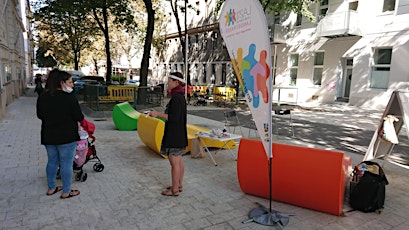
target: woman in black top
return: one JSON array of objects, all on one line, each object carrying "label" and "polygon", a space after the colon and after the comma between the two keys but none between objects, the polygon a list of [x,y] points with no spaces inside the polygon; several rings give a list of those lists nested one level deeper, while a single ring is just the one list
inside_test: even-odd
[{"label": "woman in black top", "polygon": [[[71,93],[73,90],[73,84],[71,76],[66,72],[55,69],[49,73],[44,93],[40,95],[37,101],[37,117],[42,120],[41,129],[41,144],[45,145],[47,153],[48,159],[46,170],[48,189],[47,195],[52,195],[62,190],[61,198],[63,199],[79,195],[81,191],[75,190],[71,190],[72,177],[73,171],[73,162],[77,144],[80,139],[78,132],[78,123],[84,119],[80,106],[75,96]],[[60,173],[62,181],[62,187],[56,185],[56,179],[58,168],[60,166]]]},{"label": "woman in black top", "polygon": [[34,83],[35,81],[35,85],[36,85],[34,90],[38,95],[39,96],[41,95],[44,90],[42,84],[42,76],[39,74],[37,74]]},{"label": "woman in black top", "polygon": [[168,78],[168,90],[170,90],[171,99],[170,100],[166,107],[165,113],[154,111],[150,111],[150,116],[162,118],[166,120],[164,133],[161,148],[161,153],[168,156],[171,168],[172,185],[166,188],[161,194],[167,196],[178,196],[183,190],[184,164],[182,156],[185,152],[187,144],[187,130],[186,126],[187,118],[187,114],[186,103],[184,95],[184,90],[182,86],[184,84],[183,75],[179,72],[172,72]]}]

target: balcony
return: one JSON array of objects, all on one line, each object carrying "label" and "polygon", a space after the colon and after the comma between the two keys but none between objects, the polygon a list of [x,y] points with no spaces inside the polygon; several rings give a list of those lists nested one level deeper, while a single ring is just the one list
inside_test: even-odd
[{"label": "balcony", "polygon": [[361,36],[361,33],[359,29],[358,16],[357,11],[346,11],[344,12],[339,12],[328,14],[320,20],[317,26],[317,36],[322,37],[329,37],[331,38],[345,36]]},{"label": "balcony", "polygon": [[270,42],[273,43],[286,43],[286,41],[285,36],[288,31],[287,27],[279,24],[273,24],[275,25],[270,25],[269,28]]}]

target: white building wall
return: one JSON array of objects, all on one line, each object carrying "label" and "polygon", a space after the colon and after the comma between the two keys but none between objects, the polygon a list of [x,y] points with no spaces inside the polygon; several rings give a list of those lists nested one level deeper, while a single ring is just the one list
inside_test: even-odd
[{"label": "white building wall", "polygon": [[[348,35],[340,33],[332,36],[321,37],[317,35],[318,29],[318,22],[312,22],[303,17],[301,26],[294,26],[296,15],[292,14],[285,14],[280,23],[287,27],[288,31],[285,35],[285,44],[271,44],[272,54],[276,56],[275,82],[273,96],[277,96],[277,87],[290,88],[291,94],[297,91],[297,96],[295,100],[298,103],[334,103],[338,98],[348,99],[351,105],[375,108],[381,108],[386,105],[392,92],[397,89],[409,89],[409,66],[404,62],[409,56],[409,0],[396,0],[394,11],[382,12],[384,7],[384,0],[361,0],[357,1],[349,0],[330,0],[325,18],[332,17],[345,20]],[[388,89],[375,89],[370,87],[374,48],[392,47],[393,50]],[[163,62],[158,65],[160,67],[167,63],[167,69],[158,68],[158,72],[164,73],[175,70],[174,63],[182,63],[183,60],[172,60],[177,52],[181,54],[179,42],[177,38],[168,39]],[[191,63],[191,75],[198,75],[198,84],[208,83],[212,74],[212,68],[211,63],[221,63],[228,60],[219,59]],[[209,23],[215,22],[216,15],[210,16],[214,2],[201,0],[197,2],[198,6],[209,6],[205,11],[201,9],[198,16],[192,10],[188,8],[188,29],[192,28],[207,16]],[[321,85],[313,85],[314,61],[314,55],[315,51],[324,51],[325,55]],[[296,86],[290,86],[290,75],[289,56],[294,53],[299,54],[298,73]],[[345,64],[347,59],[353,59],[352,74],[349,98],[345,97],[346,68]],[[220,52],[211,50],[211,33],[202,33],[210,37],[207,42],[209,49],[200,53],[188,53],[204,57],[213,52]],[[177,33],[173,16],[170,15],[170,21],[167,34]],[[220,64],[216,65],[216,85],[220,80]],[[268,23],[272,29],[274,24],[274,15],[267,15]],[[318,16],[319,6],[315,4],[310,6],[310,10]],[[183,12],[180,16],[182,29],[184,29],[184,17]],[[206,69],[206,76],[202,76],[204,65]],[[329,23],[339,23],[336,19]],[[201,43],[205,39],[200,36]],[[273,53],[277,47],[277,54]],[[229,71],[226,75],[232,75]],[[356,10],[352,9],[357,6]]]},{"label": "white building wall", "polygon": [[[397,89],[409,89],[409,66],[401,61],[409,58],[409,15],[404,13],[408,11],[408,0],[396,1],[395,12],[382,12],[384,0],[360,0],[358,6],[357,13],[359,20],[355,23],[363,36],[347,36],[317,37],[316,30],[316,24],[307,21],[303,17],[303,24],[289,31],[286,46],[279,49],[277,58],[278,64],[276,78],[276,87],[288,87],[289,79],[289,72],[288,59],[291,53],[299,53],[299,60],[297,82],[296,87],[298,91],[297,103],[332,103],[343,94],[344,68],[345,58],[353,58],[353,65],[351,87],[348,104],[374,108],[381,108],[386,105],[392,92]],[[375,89],[370,87],[371,73],[371,66],[373,62],[373,53],[375,48],[392,47],[393,51],[388,89]],[[322,81],[321,87],[312,84],[314,64],[314,55],[316,51],[325,51]],[[330,0],[327,15],[341,13],[348,10],[351,1]],[[310,10],[318,12],[317,6],[311,6]],[[271,49],[274,50],[274,44]]]}]

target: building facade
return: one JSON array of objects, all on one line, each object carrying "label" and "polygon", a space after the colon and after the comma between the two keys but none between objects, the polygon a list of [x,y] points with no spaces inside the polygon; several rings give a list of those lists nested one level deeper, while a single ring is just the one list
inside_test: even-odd
[{"label": "building facade", "polygon": [[[313,22],[302,16],[291,13],[283,13],[279,15],[266,15],[271,36],[272,70],[274,82],[273,89],[273,101],[283,103],[333,103],[337,101],[346,102],[352,105],[370,108],[382,108],[388,103],[391,93],[395,90],[409,90],[409,67],[404,60],[409,57],[409,0],[325,0],[310,6],[310,10],[317,19]],[[223,85],[232,86],[236,83],[234,73],[225,47],[218,29],[218,16],[213,13],[215,1],[203,0],[190,3],[192,7],[187,9],[188,53],[188,67],[192,85]],[[176,70],[183,71],[184,64],[173,17],[169,22],[166,38],[167,47],[154,68],[154,77],[156,68],[157,77],[165,76],[167,72]],[[196,5],[198,9],[208,9],[204,11],[195,11]]]},{"label": "building facade", "polygon": [[26,16],[30,11],[28,0],[4,0],[0,2],[0,83],[0,119],[4,114],[6,106],[12,103],[16,99],[20,97],[26,87],[27,81],[32,72],[32,56],[33,50],[29,44],[31,36],[30,34],[29,23]]},{"label": "building facade", "polygon": [[[188,70],[192,85],[203,86],[214,86],[221,85],[234,86],[235,82],[235,77],[228,53],[220,34],[218,27],[218,15],[214,14],[215,0],[202,0],[200,1],[188,1],[189,6],[187,7],[186,16],[188,40],[187,44]],[[169,72],[176,71],[184,72],[184,60],[177,29],[175,18],[170,10],[170,5],[164,8],[168,9],[169,21],[165,26],[164,31],[166,31],[165,38],[165,46],[159,56],[154,61],[152,77],[157,81],[162,82],[164,78]],[[181,25],[183,35],[185,31],[184,17],[184,13],[179,14]],[[183,7],[184,2],[180,1],[181,7]]]}]

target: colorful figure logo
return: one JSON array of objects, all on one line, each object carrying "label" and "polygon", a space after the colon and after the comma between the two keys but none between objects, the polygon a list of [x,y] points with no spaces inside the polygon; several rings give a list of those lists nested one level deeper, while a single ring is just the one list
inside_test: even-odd
[{"label": "colorful figure logo", "polygon": [[228,26],[235,25],[233,24],[237,21],[236,14],[236,13],[234,9],[230,9],[227,13],[226,11],[225,20],[225,25]]},{"label": "colorful figure logo", "polygon": [[240,70],[242,78],[242,82],[244,83],[244,93],[251,93],[253,106],[255,108],[259,107],[260,99],[260,93],[264,103],[268,103],[268,91],[267,82],[270,75],[270,68],[267,63],[267,50],[261,50],[260,55],[258,62],[255,58],[256,48],[257,48],[255,44],[250,44],[248,48],[248,54],[243,59],[243,51],[241,47],[237,51],[237,56],[233,63],[235,68]]}]

